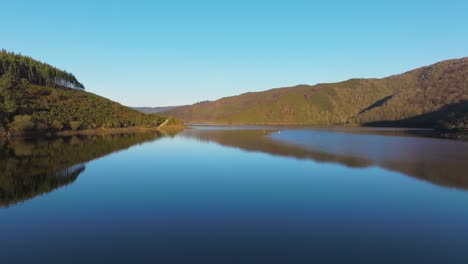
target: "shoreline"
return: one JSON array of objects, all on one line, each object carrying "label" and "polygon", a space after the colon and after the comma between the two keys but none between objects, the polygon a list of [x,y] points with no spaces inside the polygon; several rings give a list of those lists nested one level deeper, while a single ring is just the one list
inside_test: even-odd
[{"label": "shoreline", "polygon": [[184,124],[189,127],[192,126],[200,126],[237,127],[269,127],[272,129],[287,128],[310,129],[326,129],[349,130],[355,129],[366,130],[395,131],[424,132],[431,133],[430,137],[444,139],[448,139],[466,141],[468,140],[468,133],[463,131],[447,131],[429,127],[393,126],[364,126],[357,124],[329,125],[298,124],[296,123],[253,123],[249,124],[233,123],[198,122],[188,122]]},{"label": "shoreline", "polygon": [[220,126],[224,127],[247,126],[258,126],[285,127],[311,128],[323,129],[332,128],[344,128],[342,129],[349,128],[370,129],[391,130],[416,130],[437,131],[437,129],[428,127],[420,127],[400,126],[396,126],[392,127],[388,126],[363,126],[356,124],[332,125],[316,125],[312,124],[290,123],[224,123],[202,122],[191,122],[189,123],[185,123],[186,126]]},{"label": "shoreline", "polygon": [[0,141],[8,141],[17,138],[23,139],[40,138],[60,137],[64,136],[87,135],[107,135],[118,134],[146,132],[155,132],[157,131],[165,134],[176,133],[183,131],[187,127],[183,125],[170,125],[172,126],[156,127],[139,127],[117,128],[106,128],[88,129],[80,130],[72,131],[74,130],[58,131],[43,131],[31,132],[20,134],[13,134],[9,136],[0,136]]}]

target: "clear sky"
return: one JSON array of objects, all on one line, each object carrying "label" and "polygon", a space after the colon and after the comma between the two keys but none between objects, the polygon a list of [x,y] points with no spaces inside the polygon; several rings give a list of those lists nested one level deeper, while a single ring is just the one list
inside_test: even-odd
[{"label": "clear sky", "polygon": [[409,0],[375,1],[293,1],[246,1],[242,0],[230,1],[138,1],[102,1],[0,0],[0,47],[27,55],[71,72],[92,92],[130,106],[161,106],[185,104],[253,91],[258,91],[278,87],[339,81],[355,77],[383,77],[446,59],[468,57],[468,1],[413,1]]}]

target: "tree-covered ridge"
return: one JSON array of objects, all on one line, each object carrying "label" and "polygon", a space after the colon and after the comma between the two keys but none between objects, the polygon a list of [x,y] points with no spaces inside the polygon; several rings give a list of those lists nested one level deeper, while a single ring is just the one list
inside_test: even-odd
[{"label": "tree-covered ridge", "polygon": [[268,91],[248,93],[236,96],[222,98],[216,101],[208,102],[175,108],[163,113],[186,121],[249,124],[306,124],[319,125],[352,124],[379,124],[384,121],[391,125],[417,126],[424,127],[440,127],[458,130],[468,130],[468,58],[449,60],[401,74],[381,79],[353,79],[338,83],[318,84],[313,86],[307,85],[274,89]]},{"label": "tree-covered ridge", "polygon": [[49,131],[76,130],[106,128],[151,127],[156,127],[162,124],[167,118],[155,115],[144,114],[97,95],[82,91],[69,89],[60,89],[43,86],[31,85],[23,81],[17,82],[9,80],[4,80],[0,79],[0,117],[2,121],[3,134],[20,134],[25,132],[40,131]]},{"label": "tree-covered ridge", "polygon": [[24,56],[7,51],[3,49],[0,52],[0,77],[5,74],[10,73],[14,79],[27,79],[32,84],[53,87],[63,87],[67,88],[80,89],[84,90],[84,85],[78,81],[74,75],[65,71],[56,68],[50,65],[35,60],[30,57]]},{"label": "tree-covered ridge", "polygon": [[[1,67],[7,69],[0,77],[0,137],[6,137],[16,134],[21,134],[31,132],[59,132],[63,130],[77,130],[107,128],[153,127],[178,123],[172,118],[166,118],[156,115],[142,113],[97,95],[86,92],[81,89],[68,89],[82,86],[73,75],[56,69],[46,64],[40,63],[29,58],[2,51]],[[58,84],[55,78],[68,78],[65,85]]]}]

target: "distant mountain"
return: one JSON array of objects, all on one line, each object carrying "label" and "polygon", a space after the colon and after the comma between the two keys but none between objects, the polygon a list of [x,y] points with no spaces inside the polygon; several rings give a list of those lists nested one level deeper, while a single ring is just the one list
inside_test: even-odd
[{"label": "distant mountain", "polygon": [[143,113],[151,114],[155,113],[159,113],[171,110],[178,107],[182,107],[180,106],[168,106],[164,107],[129,107],[135,110],[139,111]]},{"label": "distant mountain", "polygon": [[147,127],[157,127],[162,124],[167,125],[178,123],[172,118],[167,118],[156,115],[150,115],[144,114],[97,95],[84,91],[84,86],[71,74],[30,58],[1,50],[0,55],[0,138],[16,134],[21,134],[31,132],[56,132],[64,130],[76,130],[102,128]]},{"label": "distant mountain", "polygon": [[248,124],[303,124],[320,125],[343,124],[433,127],[439,127],[456,130],[467,130],[468,124],[468,58],[448,60],[400,74],[381,79],[353,79],[337,83],[311,85],[300,85],[292,87],[272,89],[267,91],[246,93],[238,96],[227,97],[214,101],[179,107],[163,112],[162,115],[170,115],[191,122],[206,122]]}]

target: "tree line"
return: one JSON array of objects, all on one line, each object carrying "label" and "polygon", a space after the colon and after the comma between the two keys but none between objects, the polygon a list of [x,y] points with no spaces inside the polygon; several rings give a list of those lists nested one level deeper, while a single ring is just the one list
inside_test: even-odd
[{"label": "tree line", "polygon": [[29,57],[7,51],[3,49],[0,52],[0,76],[9,73],[13,79],[27,79],[32,84],[51,87],[60,87],[84,90],[84,85],[78,81],[74,75],[65,71],[56,68],[45,63],[40,62]]}]

